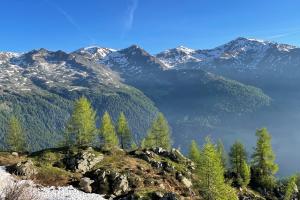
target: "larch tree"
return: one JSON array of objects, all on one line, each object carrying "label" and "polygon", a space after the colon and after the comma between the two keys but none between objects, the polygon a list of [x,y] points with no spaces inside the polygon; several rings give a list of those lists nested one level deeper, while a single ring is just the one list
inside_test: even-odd
[{"label": "larch tree", "polygon": [[287,182],[287,187],[286,185],[284,199],[285,200],[297,199],[298,198],[294,198],[294,196],[297,192],[298,194],[298,189],[296,184],[297,176],[293,176],[289,178]]},{"label": "larch tree", "polygon": [[114,125],[108,112],[105,112],[102,118],[100,129],[99,131],[100,133],[101,138],[103,138],[104,148],[107,149],[112,149],[116,147],[118,147],[119,143],[118,137],[117,137]]},{"label": "larch tree", "polygon": [[199,164],[197,168],[197,173],[199,177],[201,177],[199,184],[199,188],[201,188],[201,192],[206,200],[237,200],[238,198],[235,191],[229,185],[225,183],[224,174],[224,170],[221,159],[220,155],[215,146],[210,140],[209,138],[206,138],[206,143],[203,147],[201,153]]},{"label": "larch tree", "polygon": [[20,122],[19,119],[14,116],[13,116],[9,119],[7,135],[6,137],[6,141],[11,151],[21,152],[25,150],[26,148],[25,136]]},{"label": "larch tree", "polygon": [[236,185],[241,186],[246,186],[249,184],[250,178],[250,168],[247,163],[247,154],[243,144],[241,142],[237,141],[231,146],[229,155],[230,165],[230,170],[234,175],[234,181]]},{"label": "larch tree", "polygon": [[127,120],[123,112],[121,112],[118,119],[117,128],[117,133],[120,143],[121,148],[124,149],[131,149],[134,145],[132,134],[129,128]]},{"label": "larch tree", "polygon": [[257,130],[256,134],[257,138],[257,142],[252,157],[252,167],[253,171],[252,178],[253,182],[259,186],[266,189],[272,189],[275,185],[276,180],[275,175],[278,170],[278,166],[275,162],[275,155],[272,149],[271,140],[271,136],[268,132],[266,128],[262,128],[262,129]]},{"label": "larch tree", "polygon": [[197,164],[200,160],[200,153],[201,155],[200,149],[198,145],[195,140],[192,140],[189,150],[189,158],[194,162]]},{"label": "larch tree", "polygon": [[159,113],[157,117],[153,122],[151,128],[150,128],[146,137],[143,141],[142,144],[142,146],[146,148],[150,148],[161,147],[165,149],[169,149],[171,148],[170,129],[167,121],[162,113]]},{"label": "larch tree", "polygon": [[227,159],[227,154],[224,147],[223,143],[221,139],[219,139],[217,143],[217,150],[220,155],[222,164],[225,171],[227,167],[227,161],[228,157]]},{"label": "larch tree", "polygon": [[66,134],[66,143],[70,144],[83,145],[90,145],[93,141],[95,137],[97,132],[96,125],[96,113],[93,109],[88,99],[84,97],[81,97],[75,101],[73,111],[67,125]]}]

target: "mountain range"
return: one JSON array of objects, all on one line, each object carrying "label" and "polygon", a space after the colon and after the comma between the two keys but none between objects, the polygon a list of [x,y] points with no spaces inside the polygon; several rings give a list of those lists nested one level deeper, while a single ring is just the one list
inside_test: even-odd
[{"label": "mountain range", "polygon": [[[0,52],[0,134],[3,138],[8,116],[12,113],[18,114],[22,119],[34,150],[51,146],[61,139],[64,126],[72,107],[72,101],[83,95],[89,98],[100,117],[106,109],[110,112],[115,121],[120,111],[124,111],[128,118],[137,142],[144,136],[154,116],[159,110],[165,114],[172,128],[174,142],[175,146],[187,146],[191,139],[202,140],[204,135],[214,133],[230,140],[239,132],[246,135],[260,126],[268,126],[279,135],[282,130],[295,132],[297,122],[300,118],[300,104],[296,101],[300,96],[299,90],[300,66],[300,48],[290,45],[240,37],[216,48],[203,50],[196,50],[181,46],[153,55],[137,45],[133,45],[127,48],[119,50],[94,46],[79,49],[73,52],[55,51],[40,49],[24,53]],[[47,142],[43,142],[44,138],[48,138]]]}]

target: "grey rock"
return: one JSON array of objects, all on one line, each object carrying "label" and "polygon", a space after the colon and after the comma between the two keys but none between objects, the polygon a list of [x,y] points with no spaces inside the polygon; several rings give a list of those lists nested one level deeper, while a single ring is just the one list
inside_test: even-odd
[{"label": "grey rock", "polygon": [[123,175],[120,175],[116,176],[113,182],[112,186],[112,190],[115,195],[119,196],[119,195],[127,193],[129,190],[129,184],[127,178],[127,176]]},{"label": "grey rock", "polygon": [[104,170],[98,169],[93,175],[93,177],[97,177],[96,178],[95,182],[97,183],[92,185],[96,188],[92,188],[101,194],[112,194],[117,196],[126,194],[130,191],[129,182],[127,176],[114,171]]},{"label": "grey rock", "polygon": [[187,188],[191,188],[192,187],[192,183],[191,180],[190,180],[185,177],[183,177],[181,181]]},{"label": "grey rock", "polygon": [[14,173],[18,175],[25,176],[23,177],[29,178],[38,173],[32,161],[31,160],[27,160],[29,161],[21,162],[17,163],[13,168],[14,168]]},{"label": "grey rock", "polygon": [[102,161],[104,157],[103,154],[95,155],[92,148],[87,148],[89,149],[81,151],[75,155],[67,155],[64,161],[66,165],[67,169],[77,172],[81,173],[85,173],[89,171],[98,163]]},{"label": "grey rock", "polygon": [[12,152],[12,156],[18,157],[20,155],[16,152]]},{"label": "grey rock", "polygon": [[79,185],[81,190],[82,190],[87,193],[91,193],[92,192],[92,188],[91,185],[94,181],[87,177],[83,177],[85,178],[81,178]]}]

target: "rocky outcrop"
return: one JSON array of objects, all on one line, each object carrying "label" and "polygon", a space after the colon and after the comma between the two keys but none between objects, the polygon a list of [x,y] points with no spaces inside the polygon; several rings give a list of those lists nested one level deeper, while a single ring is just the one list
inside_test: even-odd
[{"label": "rocky outcrop", "polygon": [[89,171],[98,163],[102,161],[104,157],[103,154],[101,154],[97,153],[97,155],[95,154],[93,149],[91,148],[86,149],[88,150],[82,150],[78,152],[78,153],[74,155],[70,153],[71,154],[67,154],[64,160],[67,170],[68,169],[75,172],[83,173],[83,174]]},{"label": "rocky outcrop", "polygon": [[12,168],[11,169],[14,174],[25,177],[25,178],[29,178],[37,174],[38,173],[35,167],[33,162],[31,160],[27,160],[27,161],[17,163],[16,165],[12,166]]},{"label": "rocky outcrop", "polygon": [[98,169],[91,175],[94,179],[95,183],[93,184],[92,185],[93,191],[102,194],[109,194],[117,196],[123,195],[128,193],[130,190],[128,178],[126,175],[116,172],[108,170],[104,170]]}]

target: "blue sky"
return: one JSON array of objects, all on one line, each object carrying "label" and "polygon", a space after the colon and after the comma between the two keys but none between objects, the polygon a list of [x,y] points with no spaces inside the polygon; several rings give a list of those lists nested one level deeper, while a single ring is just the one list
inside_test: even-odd
[{"label": "blue sky", "polygon": [[201,49],[214,47],[240,36],[271,40],[300,46],[300,0],[294,0],[1,0],[0,23],[0,51],[17,51],[22,52],[43,47],[52,50],[60,50],[71,51],[85,46],[96,45],[118,49],[124,48],[132,44],[137,44],[154,54],[165,49],[182,45],[197,49]]}]

